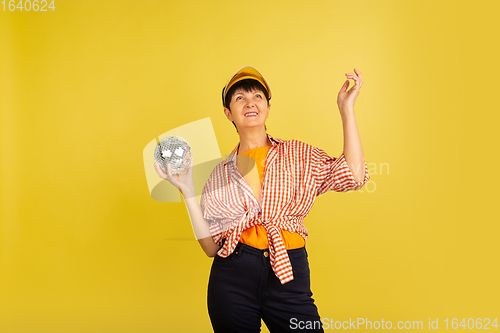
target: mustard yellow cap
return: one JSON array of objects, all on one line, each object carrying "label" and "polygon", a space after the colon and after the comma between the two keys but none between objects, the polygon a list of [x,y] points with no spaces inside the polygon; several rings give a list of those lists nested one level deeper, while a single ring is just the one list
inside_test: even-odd
[{"label": "mustard yellow cap", "polygon": [[238,82],[245,79],[253,79],[261,83],[266,90],[271,100],[271,91],[269,86],[264,78],[259,71],[254,68],[250,66],[246,66],[237,71],[232,77],[229,81],[224,89],[223,94],[223,103],[225,103],[226,94],[233,85]]}]

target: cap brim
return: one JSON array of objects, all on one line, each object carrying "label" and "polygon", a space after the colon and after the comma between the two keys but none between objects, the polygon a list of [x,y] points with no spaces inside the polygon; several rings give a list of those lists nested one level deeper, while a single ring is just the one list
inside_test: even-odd
[{"label": "cap brim", "polygon": [[225,100],[225,98],[227,93],[232,86],[236,83],[242,80],[247,79],[253,79],[257,81],[262,84],[267,91],[270,100],[271,98],[271,91],[269,86],[263,76],[254,68],[250,66],[245,66],[236,72],[227,84],[224,90],[223,96]]}]

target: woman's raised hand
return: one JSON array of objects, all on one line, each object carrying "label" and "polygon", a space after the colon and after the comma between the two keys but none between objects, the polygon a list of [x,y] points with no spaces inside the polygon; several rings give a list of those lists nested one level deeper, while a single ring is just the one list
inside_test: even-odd
[{"label": "woman's raised hand", "polygon": [[363,80],[360,72],[355,68],[354,70],[355,74],[350,73],[346,73],[347,79],[354,79],[354,84],[348,92],[347,89],[349,86],[349,80],[345,81],[338,95],[337,102],[339,109],[353,109],[357,96],[359,95],[360,89],[363,83]]},{"label": "woman's raised hand", "polygon": [[154,167],[159,177],[168,181],[173,185],[185,196],[187,192],[192,194],[195,192],[194,188],[194,184],[192,174],[192,170],[194,162],[195,161],[191,161],[191,163],[187,171],[182,174],[172,175],[170,164],[167,164],[167,173],[164,173],[159,163],[155,162]]}]

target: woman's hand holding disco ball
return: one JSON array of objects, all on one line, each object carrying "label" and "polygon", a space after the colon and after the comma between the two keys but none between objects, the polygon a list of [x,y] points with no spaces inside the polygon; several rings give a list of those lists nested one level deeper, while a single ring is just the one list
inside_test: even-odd
[{"label": "woman's hand holding disco ball", "polygon": [[192,170],[194,162],[195,161],[191,161],[190,165],[185,173],[181,174],[172,174],[172,172],[170,164],[167,164],[167,174],[162,169],[160,163],[156,162],[154,163],[154,167],[159,177],[168,181],[173,185],[185,196],[194,196],[195,192],[194,184],[192,174]]},{"label": "woman's hand holding disco ball", "polygon": [[195,196],[194,182],[192,176],[193,158],[192,149],[188,142],[183,137],[172,135],[161,140],[157,145],[154,152],[154,167],[159,177],[168,181],[173,185],[186,197]]}]

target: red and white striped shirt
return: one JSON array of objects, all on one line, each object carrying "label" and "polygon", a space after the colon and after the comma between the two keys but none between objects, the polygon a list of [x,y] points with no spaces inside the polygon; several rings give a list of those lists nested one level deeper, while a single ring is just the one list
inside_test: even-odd
[{"label": "red and white striped shirt", "polygon": [[201,207],[204,218],[210,221],[210,232],[216,244],[222,245],[222,239],[226,238],[224,245],[217,253],[220,257],[227,257],[233,252],[243,231],[257,224],[264,225],[269,242],[270,264],[282,284],[293,280],[292,267],[284,244],[280,235],[280,229],[299,233],[306,241],[308,234],[303,222],[312,207],[316,197],[328,191],[344,192],[359,190],[370,178],[365,161],[365,176],[363,181],[356,182],[347,164],[343,153],[337,158],[330,157],[323,149],[295,140],[283,140],[267,135],[272,145],[269,149],[266,159],[262,192],[262,208],[256,199],[250,187],[236,166],[236,155],[239,147],[239,143],[227,158],[215,167],[203,189],[201,200]]}]

